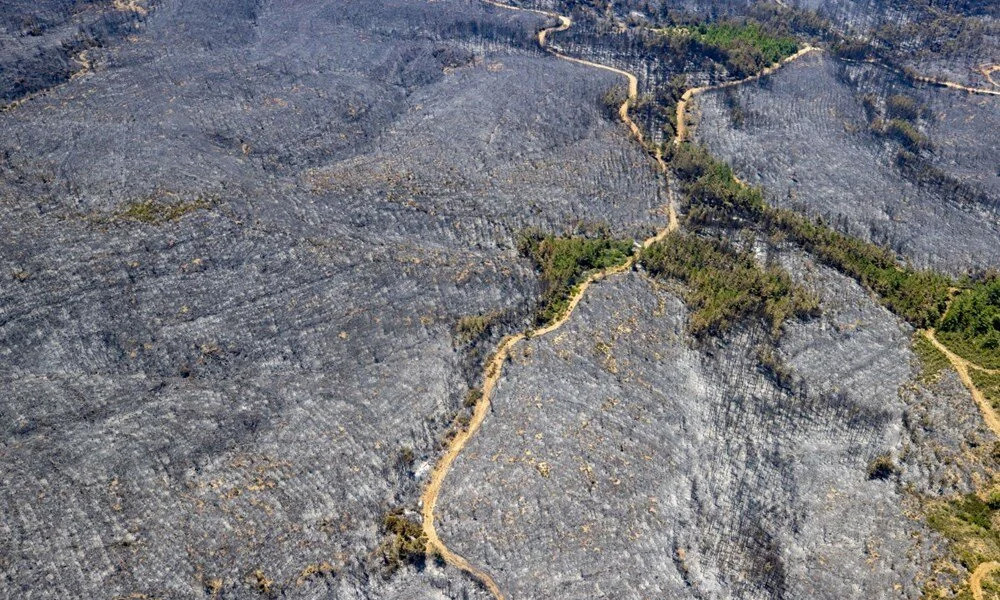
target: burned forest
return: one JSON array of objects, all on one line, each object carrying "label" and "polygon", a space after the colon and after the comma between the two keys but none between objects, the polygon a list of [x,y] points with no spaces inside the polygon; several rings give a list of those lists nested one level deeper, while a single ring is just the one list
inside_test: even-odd
[{"label": "burned forest", "polygon": [[987,0],[617,0],[7,0],[0,13],[0,600],[369,599],[435,600],[608,599],[747,600],[1000,599],[1000,8]]}]

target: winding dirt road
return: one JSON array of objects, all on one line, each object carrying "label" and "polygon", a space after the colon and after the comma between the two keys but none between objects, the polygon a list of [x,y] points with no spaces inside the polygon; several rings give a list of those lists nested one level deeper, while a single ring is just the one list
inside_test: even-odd
[{"label": "winding dirt road", "polygon": [[1000,87],[1000,83],[993,79],[993,73],[1000,70],[1000,64],[993,64],[991,65],[987,65],[980,68],[980,71],[991,85],[995,86]]},{"label": "winding dirt road", "polygon": [[686,138],[688,130],[686,122],[686,113],[689,102],[696,96],[705,92],[737,86],[760,79],[773,73],[786,64],[796,60],[807,54],[822,49],[809,45],[807,45],[795,53],[777,62],[758,73],[739,80],[729,81],[709,86],[694,87],[685,91],[676,107],[676,117],[677,125],[674,143],[679,144]]},{"label": "winding dirt road", "polygon": [[968,390],[979,407],[988,426],[999,439],[1000,437],[1000,417],[986,398],[974,383],[970,375],[970,369],[975,369],[992,374],[995,371],[984,368],[954,353],[937,339],[934,328],[928,328],[920,333],[946,356],[957,372],[963,384]]},{"label": "winding dirt road", "polygon": [[[997,374],[1000,370],[983,367],[958,355],[937,339],[935,328],[929,328],[919,332],[930,342],[947,358],[958,374],[961,381],[968,390],[979,408],[987,425],[996,436],[1000,439],[1000,416],[971,378],[970,369],[975,369],[986,373]],[[992,572],[1000,567],[1000,562],[990,561],[979,564],[969,578],[969,584],[974,600],[984,600],[984,594],[982,588],[982,580]]]},{"label": "winding dirt road", "polygon": [[974,600],[984,600],[984,596],[982,588],[982,580],[989,574],[1000,567],[1000,562],[991,561],[980,564],[973,573],[970,578],[970,586]]},{"label": "winding dirt road", "polygon": [[[576,289],[565,312],[555,321],[542,327],[505,337],[485,365],[481,396],[474,408],[469,424],[454,437],[432,471],[430,478],[421,495],[422,526],[428,540],[428,552],[438,552],[447,563],[468,573],[480,581],[497,600],[504,600],[504,595],[491,575],[448,548],[436,531],[435,511],[442,486],[456,459],[480,428],[489,410],[492,397],[502,373],[503,366],[515,346],[526,338],[543,336],[559,329],[569,320],[590,285],[610,276],[630,270],[639,258],[637,253],[621,265],[590,274]],[[618,74],[626,78],[628,85],[627,97],[619,109],[619,117],[643,148],[651,150],[644,135],[628,112],[638,99],[638,80],[634,74],[615,67],[565,55],[548,46],[549,35],[571,28],[572,18],[548,11],[511,6],[494,0],[482,0],[487,4],[509,10],[533,13],[558,21],[558,25],[542,28],[536,38],[540,46],[552,55],[566,61]],[[754,75],[738,80],[688,89],[677,104],[677,129],[673,144],[680,144],[687,135],[686,113],[690,100],[707,91],[736,86],[770,75],[783,66],[809,53],[822,50],[809,44],[795,53]],[[956,355],[936,339],[933,328],[921,333],[949,358],[980,408],[990,429],[1000,438],[1000,418],[973,382],[969,374],[970,367],[987,370]],[[666,227],[642,242],[643,249],[662,239],[680,226],[669,189],[671,200],[667,205],[668,222]],[[983,600],[981,580],[995,569],[1000,568],[1000,563],[991,562],[980,565],[971,576],[970,585],[975,600]],[[970,92],[1000,95],[999,91],[968,87],[957,83],[919,76],[910,76],[918,81]],[[652,155],[662,173],[668,175],[668,167],[662,157],[661,149],[657,145]]]},{"label": "winding dirt road", "polygon": [[[470,574],[480,581],[497,600],[503,600],[504,596],[494,579],[485,571],[473,565],[465,558],[449,549],[437,533],[435,523],[435,512],[442,485],[455,460],[481,426],[488,412],[492,396],[502,372],[503,366],[513,347],[527,337],[540,337],[559,329],[568,321],[590,285],[612,275],[630,270],[639,256],[634,254],[624,264],[590,274],[578,287],[570,300],[567,310],[558,319],[547,325],[527,332],[505,337],[485,366],[481,397],[475,406],[469,425],[455,436],[433,470],[421,497],[422,525],[428,540],[428,552],[439,552],[446,562]],[[541,29],[537,36],[538,43],[551,54],[563,60],[611,72],[626,77],[628,84],[628,96],[619,109],[619,116],[630,132],[644,148],[648,148],[641,130],[629,115],[630,107],[636,102],[638,95],[638,81],[635,75],[617,68],[565,55],[548,47],[547,40],[550,34],[567,30],[573,23],[569,17],[546,11],[511,6],[490,0],[482,1],[501,8],[533,13],[559,20],[559,25]],[[678,219],[672,202],[667,204],[668,222],[666,227],[642,242],[642,247],[648,247],[678,228]],[[666,174],[667,167],[657,149],[654,157],[660,170]]]}]

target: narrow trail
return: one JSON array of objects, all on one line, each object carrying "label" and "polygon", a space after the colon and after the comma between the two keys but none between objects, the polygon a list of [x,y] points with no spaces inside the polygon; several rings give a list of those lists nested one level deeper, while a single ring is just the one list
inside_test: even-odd
[{"label": "narrow trail", "polygon": [[980,68],[980,71],[991,85],[998,87],[1000,87],[1000,83],[993,79],[993,73],[1000,70],[1000,64],[992,64],[990,65],[986,65]]},{"label": "narrow trail", "polygon": [[[708,86],[697,87],[686,90],[676,108],[677,134],[674,141],[678,144],[686,139],[689,128],[685,121],[685,115],[690,101],[696,96],[708,91],[737,86],[759,79],[773,73],[786,64],[800,58],[807,53],[816,52],[822,52],[823,48],[807,45],[805,47],[758,73],[739,80],[730,81]],[[960,90],[975,94],[1000,96],[1000,90],[982,88],[967,86],[959,83],[911,73],[907,74],[903,71],[877,62],[873,60],[862,61],[864,63],[877,64],[903,75],[915,81],[946,88]],[[993,71],[1000,71],[1000,65],[990,65],[984,67],[980,70],[993,86],[1000,86],[992,77]]]},{"label": "narrow trail", "polygon": [[696,96],[705,92],[737,86],[760,79],[773,73],[785,65],[800,58],[809,53],[823,50],[815,46],[807,45],[795,53],[775,63],[756,74],[737,80],[729,81],[713,85],[690,88],[684,92],[676,107],[676,117],[677,125],[674,143],[679,144],[685,140],[689,129],[686,123],[686,111],[691,100]]},{"label": "narrow trail", "polygon": [[970,375],[970,369],[974,369],[993,374],[997,371],[984,368],[956,354],[937,339],[935,329],[929,328],[921,331],[922,335],[944,354],[957,372],[963,384],[968,390],[979,407],[988,426],[999,439],[1000,437],[1000,417],[992,406],[975,384]]},{"label": "narrow trail", "polygon": [[[589,287],[594,283],[610,276],[630,270],[639,258],[635,252],[624,264],[590,274],[576,289],[564,313],[552,323],[530,331],[505,337],[485,366],[481,397],[475,406],[469,424],[455,436],[433,470],[429,480],[421,495],[422,526],[428,540],[428,551],[436,551],[450,564],[470,574],[481,582],[497,600],[504,600],[504,595],[495,581],[487,572],[473,565],[466,559],[448,548],[436,531],[435,512],[442,485],[456,459],[481,426],[489,410],[491,399],[502,372],[503,366],[514,346],[526,338],[544,336],[562,327],[570,318]],[[632,73],[610,66],[568,56],[547,47],[547,39],[550,34],[567,30],[573,23],[569,17],[546,11],[517,7],[490,0],[482,0],[488,4],[506,9],[533,13],[559,20],[558,25],[541,29],[537,35],[538,44],[552,55],[567,61],[611,72],[626,77],[628,84],[628,96],[619,109],[619,116],[632,135],[645,149],[649,148],[641,129],[630,117],[629,110],[638,98],[638,80]],[[641,243],[644,249],[678,228],[679,224],[673,202],[667,202],[668,222],[666,227]],[[666,175],[667,167],[658,148],[653,155],[660,170]]]},{"label": "narrow trail", "polygon": [[982,580],[989,574],[1000,567],[1000,562],[991,561],[980,564],[971,575],[969,583],[974,600],[984,600],[984,596],[982,588]]},{"label": "narrow trail", "polygon": [[[969,86],[948,80],[939,79],[932,77],[909,73],[908,76],[912,80],[937,86],[964,91],[975,94],[1000,96],[1000,90],[989,89]],[[993,85],[996,85],[988,74],[987,77]]]},{"label": "narrow trail", "polygon": [[[986,88],[974,87],[948,80],[918,74],[910,70],[896,67],[874,59],[855,59],[841,58],[841,61],[858,64],[869,64],[879,66],[910,80],[935,86],[964,91],[974,94],[1000,96],[1000,90]],[[998,85],[991,77],[992,70],[1000,70],[1000,65],[989,65],[978,70],[994,85]]]}]

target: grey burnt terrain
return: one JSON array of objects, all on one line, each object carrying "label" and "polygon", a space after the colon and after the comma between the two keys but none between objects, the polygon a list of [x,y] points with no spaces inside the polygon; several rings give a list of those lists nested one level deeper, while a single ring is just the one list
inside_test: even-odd
[{"label": "grey burnt terrain", "polygon": [[[490,598],[476,578],[431,557],[392,571],[383,559],[385,515],[395,510],[418,523],[418,498],[470,388],[481,384],[483,361],[504,334],[527,329],[542,289],[515,242],[525,227],[565,233],[603,224],[616,236],[643,239],[666,223],[667,182],[602,99],[623,77],[559,59],[539,49],[533,34],[549,20],[472,0],[300,1],[286,0],[15,1],[0,6],[0,591],[0,598],[402,598]],[[910,327],[880,306],[857,283],[779,241],[736,239],[819,295],[822,315],[787,325],[776,339],[755,322],[708,340],[690,336],[680,284],[653,281],[637,268],[594,285],[562,329],[514,346],[482,428],[457,460],[438,501],[438,531],[447,546],[492,576],[508,598],[917,598],[945,543],[917,515],[914,497],[965,493],[995,465],[992,435],[955,374],[920,383]],[[998,264],[1000,182],[996,164],[997,100],[908,83],[893,72],[817,54],[747,86],[698,97],[696,137],[779,204],[826,218],[845,231],[892,246],[916,263],[957,273]],[[651,94],[687,67],[695,84],[716,81],[726,74],[660,60],[617,22],[641,23],[663,7],[655,2],[614,2],[609,12],[542,1],[528,6],[574,14],[579,23],[552,44],[565,52],[639,74],[640,94]],[[920,158],[962,184],[958,192],[911,178],[894,163],[895,143],[871,134],[863,96],[910,93],[926,107],[918,124],[933,144]],[[871,29],[866,6],[830,3],[824,8],[842,28]],[[470,341],[455,332],[460,319],[483,315],[491,325]],[[652,140],[664,140],[662,113],[637,116]],[[884,456],[898,467],[889,477],[870,477],[870,464]],[[968,72],[965,58],[934,62],[938,73]]]},{"label": "grey burnt terrain", "polygon": [[[764,340],[751,331],[737,332],[717,346],[695,349],[685,333],[686,310],[676,296],[634,273],[598,286],[562,333],[525,344],[514,356],[495,402],[495,416],[456,467],[456,480],[441,502],[471,519],[446,520],[453,539],[481,564],[490,565],[513,598],[661,597],[830,598],[914,596],[914,562],[907,557],[924,549],[911,540],[901,497],[892,482],[867,480],[865,466],[878,455],[901,450],[905,434],[900,420],[905,408],[895,389],[909,378],[906,331],[850,282],[816,267],[800,264],[824,293],[825,318],[790,330],[781,347],[793,376],[811,382],[791,393],[776,386],[758,369],[755,350]],[[831,364],[849,378],[830,382]]]},{"label": "grey burnt terrain", "polygon": [[[660,219],[652,210],[663,203],[654,173],[640,150],[599,112],[598,97],[616,78],[550,59],[531,43],[536,20],[469,2],[206,3],[160,2],[146,16],[128,13],[133,32],[89,51],[90,70],[63,82],[58,77],[0,115],[3,279],[0,288],[3,438],[0,596],[13,598],[198,597],[219,591],[222,597],[258,597],[262,576],[287,597],[461,597],[478,594],[456,570],[436,579],[405,572],[386,582],[372,565],[384,511],[414,501],[418,487],[411,473],[436,457],[436,445],[468,387],[472,360],[453,346],[453,325],[463,315],[500,310],[508,327],[520,327],[537,291],[534,276],[513,248],[514,233],[530,225],[561,230],[585,219],[609,222],[623,235],[639,235]],[[67,19],[42,36],[74,35],[87,14],[64,16],[71,8],[123,19],[111,6],[69,7],[53,2],[51,20]],[[175,221],[147,213],[161,205],[187,211]],[[336,572],[302,578],[307,567],[327,561]],[[11,44],[3,58],[16,64],[32,52]],[[27,34],[13,21],[3,35],[20,42]]]},{"label": "grey burnt terrain", "polygon": [[[823,217],[852,234],[890,247],[919,265],[954,273],[1000,264],[1000,173],[996,168],[996,143],[988,134],[1000,130],[1000,97],[979,95],[922,84],[911,84],[883,68],[849,63],[817,53],[783,69],[771,77],[735,89],[718,90],[700,98],[701,122],[696,136],[752,183],[763,185],[773,203]],[[913,170],[899,164],[900,142],[872,132],[873,110],[864,104],[867,98],[905,95],[920,104],[919,125],[929,147],[921,151],[923,164]],[[942,174],[939,179],[929,183],[914,172],[927,166]],[[845,175],[852,185],[843,185]]]}]

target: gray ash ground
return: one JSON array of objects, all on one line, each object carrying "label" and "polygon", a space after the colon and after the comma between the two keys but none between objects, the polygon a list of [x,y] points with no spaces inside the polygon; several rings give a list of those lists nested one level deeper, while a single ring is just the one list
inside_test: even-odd
[{"label": "gray ash ground", "polygon": [[[481,597],[474,584],[450,568],[445,578],[409,573],[385,582],[370,569],[382,515],[390,507],[415,504],[418,487],[411,470],[437,457],[436,445],[476,371],[452,337],[460,316],[506,310],[505,328],[521,328],[537,295],[535,276],[513,247],[516,233],[529,225],[561,230],[581,220],[607,221],[622,235],[641,235],[663,219],[655,210],[664,202],[650,161],[599,108],[599,96],[617,77],[552,59],[532,46],[531,35],[539,20],[469,2],[372,4],[365,2],[325,4],[164,2],[155,6],[136,37],[90,53],[95,68],[0,115],[3,279],[0,288],[3,441],[0,596],[15,598],[199,597],[221,578],[223,598],[259,597],[258,570],[286,597],[404,597]],[[197,208],[174,222],[142,222],[127,216],[146,201]],[[329,561],[337,573],[300,579],[304,568]],[[401,464],[403,447],[414,449],[416,465]]]},{"label": "gray ash ground", "polygon": [[[664,223],[665,192],[649,158],[605,112],[600,98],[620,77],[558,60],[538,50],[532,36],[544,19],[460,0],[327,3],[163,0],[126,11],[122,3],[50,1],[0,7],[0,83],[6,108],[0,118],[0,598],[486,598],[480,586],[451,567],[405,568],[387,579],[378,572],[379,523],[387,509],[415,505],[421,484],[468,386],[477,384],[481,356],[505,333],[526,327],[539,292],[535,274],[514,248],[517,233],[529,225],[559,231],[587,221],[608,223],[616,234],[643,237]],[[938,542],[905,512],[904,483],[932,495],[966,491],[976,470],[962,459],[992,441],[955,378],[911,390],[910,332],[847,280],[786,253],[791,270],[822,292],[826,313],[820,320],[790,326],[778,347],[797,383],[781,388],[758,365],[759,330],[749,325],[721,341],[697,344],[684,333],[686,310],[675,294],[631,273],[595,286],[563,331],[524,343],[505,369],[492,413],[449,477],[440,500],[441,534],[450,546],[494,574],[509,597],[913,597]],[[973,135],[961,112],[929,124],[944,169],[972,179],[991,151],[960,144]],[[930,238],[913,257],[960,268],[990,258],[990,220],[960,237],[974,255],[953,255],[954,234]],[[642,52],[597,47],[586,56],[640,71],[648,89],[672,74],[642,68]],[[459,317],[499,311],[498,325],[470,349],[453,340]],[[904,465],[897,481],[866,478],[869,460],[888,451]],[[711,98],[705,98],[700,135],[712,134]],[[945,205],[943,219],[962,228],[967,218]],[[144,212],[159,206],[177,207],[176,220]],[[856,222],[882,218],[866,204]],[[583,54],[587,34],[565,43]],[[995,191],[988,173],[976,185]]]},{"label": "gray ash ground", "polygon": [[[823,317],[789,326],[777,347],[789,383],[779,387],[757,360],[759,349],[771,343],[753,327],[707,343],[690,339],[685,332],[687,311],[672,291],[632,273],[594,287],[563,330],[522,344],[513,352],[484,427],[457,462],[441,499],[442,534],[457,550],[491,572],[515,598],[901,598],[919,598],[921,570],[943,546],[908,510],[910,500],[896,479],[871,479],[868,465],[881,455],[906,460],[910,483],[923,491],[939,480],[947,480],[953,490],[969,491],[962,466],[935,476],[944,455],[956,458],[965,451],[963,428],[971,429],[983,445],[994,440],[962,388],[949,379],[932,399],[901,390],[913,377],[908,330],[852,281],[793,253],[779,258],[822,297]],[[921,456],[911,450],[913,433],[936,439],[939,455]],[[914,425],[914,413],[941,412],[946,398],[952,422],[935,419],[935,426]]]},{"label": "gray ash ground", "polygon": [[[957,273],[1000,264],[1000,181],[996,168],[996,148],[989,133],[1000,129],[1000,98],[919,84],[915,86],[878,67],[850,64],[817,53],[789,65],[773,75],[732,90],[719,90],[697,97],[699,116],[694,137],[733,166],[739,176],[750,183],[763,185],[771,202],[822,217],[845,232],[892,247],[918,265]],[[873,133],[862,102],[867,93],[883,99],[894,94],[906,94],[925,108],[919,125],[932,146],[920,153],[926,161],[963,186],[962,194],[949,187],[913,180],[896,164],[900,143]]]}]

